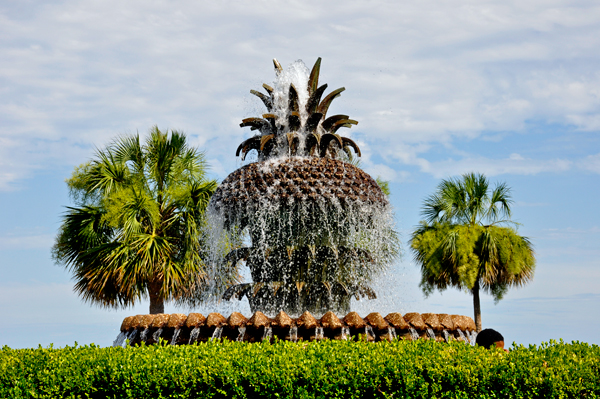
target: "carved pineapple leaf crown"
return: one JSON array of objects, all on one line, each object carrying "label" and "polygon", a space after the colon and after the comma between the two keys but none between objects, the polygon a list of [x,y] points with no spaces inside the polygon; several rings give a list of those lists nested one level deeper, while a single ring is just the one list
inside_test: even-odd
[{"label": "carved pineapple leaf crown", "polygon": [[[276,115],[275,110],[276,99],[274,87],[262,84],[268,95],[251,89],[251,93],[260,98],[269,111],[260,118],[256,117],[243,119],[240,127],[251,127],[251,130],[259,130],[260,134],[246,140],[240,144],[236,152],[236,156],[242,155],[242,161],[250,150],[257,150],[260,159],[265,159],[286,153],[291,156],[335,157],[340,149],[344,151],[350,155],[350,147],[360,157],[360,150],[355,141],[337,134],[338,129],[358,124],[356,120],[349,119],[349,115],[336,115],[325,117],[332,101],[344,91],[343,87],[333,91],[321,99],[328,85],[318,86],[321,59],[319,56],[312,69],[307,83],[308,99],[305,108],[305,112],[300,112],[298,91],[294,84],[290,84],[286,111],[283,117]],[[284,70],[278,61],[274,58],[273,63],[278,77]]]}]

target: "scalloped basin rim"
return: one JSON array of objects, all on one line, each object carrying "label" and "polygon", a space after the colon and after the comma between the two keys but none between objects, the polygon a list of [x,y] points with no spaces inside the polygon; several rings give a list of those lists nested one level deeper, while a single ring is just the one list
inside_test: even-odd
[{"label": "scalloped basin rim", "polygon": [[266,339],[296,340],[345,339],[362,335],[369,341],[391,340],[396,338],[412,340],[420,338],[447,341],[452,338],[467,341],[476,330],[475,324],[472,318],[467,316],[429,313],[407,313],[403,315],[397,312],[391,313],[384,317],[380,313],[374,312],[363,318],[355,312],[351,312],[341,318],[331,312],[327,312],[320,319],[307,312],[296,318],[292,318],[283,311],[274,317],[268,317],[258,310],[249,319],[237,311],[226,317],[218,313],[210,313],[206,317],[200,313],[180,314],[182,313],[128,316],[124,319],[120,331],[132,339],[131,344],[139,343],[143,340],[147,344],[154,344],[160,339],[168,340],[173,344],[183,344],[206,341],[215,338],[252,342],[260,342]]}]

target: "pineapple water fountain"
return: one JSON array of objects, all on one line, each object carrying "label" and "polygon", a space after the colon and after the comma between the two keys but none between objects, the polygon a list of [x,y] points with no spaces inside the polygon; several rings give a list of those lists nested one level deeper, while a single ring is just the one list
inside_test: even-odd
[{"label": "pineapple water fountain", "polygon": [[339,314],[350,311],[350,297],[376,297],[369,284],[375,275],[385,270],[394,260],[398,252],[398,239],[394,231],[390,204],[375,180],[362,170],[347,161],[360,154],[360,149],[354,141],[339,134],[341,127],[350,127],[359,123],[345,115],[327,115],[331,103],[345,88],[340,88],[326,95],[327,84],[318,85],[321,60],[319,58],[310,72],[301,61],[297,62],[286,71],[274,60],[277,77],[274,87],[264,84],[265,94],[252,90],[263,102],[267,110],[263,116],[244,119],[240,125],[259,132],[239,145],[236,154],[244,159],[249,152],[256,151],[257,161],[241,167],[225,179],[212,197],[209,210],[217,224],[223,227],[223,233],[248,229],[251,246],[230,251],[224,258],[232,265],[243,259],[250,270],[253,282],[235,285],[225,292],[223,299],[247,296],[252,311],[274,314],[282,310],[289,314],[298,315],[307,310],[320,315],[329,310]]},{"label": "pineapple water fountain", "polygon": [[[144,315],[126,318],[121,327],[121,336],[132,342],[156,342],[161,337],[175,344],[218,338],[252,341],[273,338],[296,340],[301,339],[345,338],[362,333],[370,340],[426,337],[446,341],[451,335],[467,341],[475,329],[472,319],[465,316],[409,313],[404,315],[393,313],[385,317],[373,312],[364,319],[350,309],[350,297],[375,299],[376,294],[370,285],[374,277],[383,272],[395,261],[399,252],[399,240],[394,230],[392,210],[386,196],[373,178],[351,162],[361,155],[358,145],[352,140],[339,134],[341,128],[349,128],[358,123],[347,115],[328,115],[330,104],[346,89],[340,88],[325,95],[327,84],[319,85],[320,57],[310,71],[300,60],[285,70],[274,60],[277,79],[272,86],[263,83],[264,92],[250,91],[262,100],[267,112],[261,116],[243,119],[240,127],[249,127],[258,134],[240,143],[236,153],[242,160],[255,151],[256,160],[237,169],[223,181],[211,199],[208,211],[210,223],[211,259],[210,279],[225,300],[247,298],[253,315],[250,320],[235,311],[228,318],[213,312],[206,318],[200,314]],[[231,277],[241,261],[250,269],[252,282],[230,285]],[[230,250],[231,237],[245,232],[250,245]]]}]

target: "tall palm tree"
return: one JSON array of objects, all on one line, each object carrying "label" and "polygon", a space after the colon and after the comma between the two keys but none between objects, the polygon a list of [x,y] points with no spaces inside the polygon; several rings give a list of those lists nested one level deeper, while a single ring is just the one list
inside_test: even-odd
[{"label": "tall palm tree", "polygon": [[206,180],[206,164],[203,153],[189,146],[183,133],[176,131],[162,132],[154,126],[143,144],[138,135],[120,137],[104,149],[98,151],[92,160],[76,168],[71,178],[67,180],[71,195],[78,206],[68,207],[53,249],[54,259],[73,273],[75,284],[74,290],[85,300],[105,307],[128,307],[144,297],[150,299],[150,313],[163,313],[165,301],[193,302],[205,285],[206,275],[202,258],[204,212],[211,196],[217,186],[216,180]]},{"label": "tall palm tree", "polygon": [[481,174],[470,173],[454,179],[444,180],[439,184],[436,192],[425,200],[422,212],[425,219],[412,235],[410,243],[416,261],[421,267],[422,277],[420,285],[426,295],[437,289],[442,291],[449,287],[470,290],[473,296],[474,313],[477,330],[481,331],[480,289],[492,294],[497,303],[510,287],[522,285],[532,280],[535,267],[535,259],[530,241],[525,237],[519,236],[514,228],[510,227],[511,221],[511,200],[509,187],[505,183],[498,184],[490,193],[490,186],[486,177]]}]

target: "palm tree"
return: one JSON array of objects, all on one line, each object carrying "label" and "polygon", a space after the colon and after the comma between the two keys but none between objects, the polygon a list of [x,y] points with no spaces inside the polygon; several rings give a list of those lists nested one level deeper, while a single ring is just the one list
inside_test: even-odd
[{"label": "palm tree", "polygon": [[473,294],[474,314],[477,331],[481,331],[480,289],[492,294],[497,303],[501,299],[509,287],[520,286],[532,280],[535,267],[535,259],[530,241],[525,237],[519,236],[514,228],[507,226],[515,223],[511,221],[511,200],[509,187],[503,183],[499,184],[490,192],[489,182],[484,175],[471,173],[455,179],[444,180],[440,183],[435,193],[426,199],[422,211],[425,219],[413,233],[410,242],[416,261],[421,267],[422,277],[420,286],[427,296],[436,289],[442,291],[449,287],[469,290]]},{"label": "palm tree", "polygon": [[203,153],[188,146],[185,135],[179,131],[162,132],[154,126],[145,142],[141,144],[139,135],[124,136],[117,139],[103,150],[99,150],[91,161],[76,168],[71,178],[67,180],[71,195],[78,206],[68,207],[53,249],[53,258],[73,273],[75,284],[74,290],[86,301],[102,306],[117,308],[130,306],[142,298],[150,298],[150,313],[163,313],[165,301],[194,302],[206,284],[206,275],[202,258],[203,248],[202,231],[206,206],[217,185],[216,181],[206,179],[206,164]]}]

